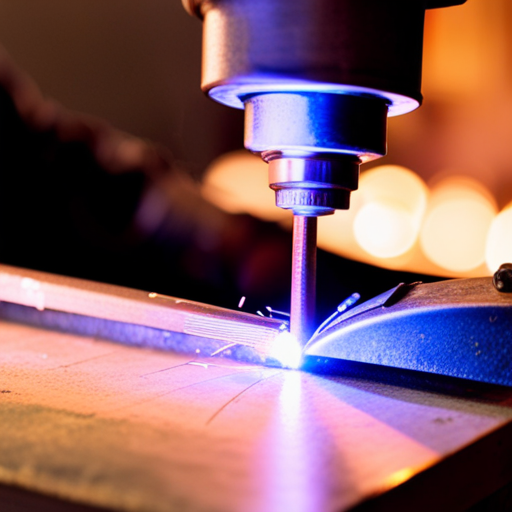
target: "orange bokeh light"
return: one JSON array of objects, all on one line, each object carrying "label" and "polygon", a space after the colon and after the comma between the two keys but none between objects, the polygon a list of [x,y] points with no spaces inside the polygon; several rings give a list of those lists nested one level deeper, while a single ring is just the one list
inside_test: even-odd
[{"label": "orange bokeh light", "polygon": [[466,272],[481,266],[485,259],[485,245],[488,231],[496,214],[496,205],[490,195],[481,184],[469,178],[455,176],[443,180],[432,190],[430,203],[420,237],[421,246],[424,253],[430,260],[443,269],[453,272]]},{"label": "orange bokeh light", "polygon": [[499,213],[493,221],[490,227],[487,239],[486,248],[486,262],[488,267],[491,272],[495,272],[501,264],[512,262],[512,203],[511,203]]},{"label": "orange bokeh light", "polygon": [[422,219],[425,212],[428,190],[422,179],[408,169],[398,166],[385,165],[375,168],[362,174],[360,183],[361,199],[362,204],[355,216],[353,228],[356,240],[365,251],[374,256],[381,258],[390,258],[402,255],[411,249],[418,236]]}]

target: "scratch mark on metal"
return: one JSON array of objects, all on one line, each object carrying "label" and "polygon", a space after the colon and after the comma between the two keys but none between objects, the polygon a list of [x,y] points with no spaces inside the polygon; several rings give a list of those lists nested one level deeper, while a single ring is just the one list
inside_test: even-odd
[{"label": "scratch mark on metal", "polygon": [[141,378],[143,378],[147,376],[152,375],[170,370],[187,365],[191,362],[188,362],[190,361],[183,363],[169,367],[158,370],[151,372],[146,373],[139,376]]},{"label": "scratch mark on metal", "polygon": [[[151,396],[146,399],[142,400],[117,408],[110,409],[112,411],[116,411],[125,410],[152,402],[158,399],[176,392],[199,385],[205,383],[216,380],[218,380],[236,375],[238,374],[236,372],[228,374],[214,377],[189,384],[176,388]],[[259,366],[258,369],[262,369]]]},{"label": "scratch mark on metal", "polygon": [[261,365],[244,366],[224,365],[213,363],[204,363],[196,361],[192,361],[186,364],[195,366],[199,366],[205,369],[207,369],[210,367],[227,368],[243,372],[246,371],[251,371],[257,369],[263,369]]},{"label": "scratch mark on metal", "polygon": [[199,366],[207,370],[210,365],[207,363],[193,362],[189,362],[188,365]]},{"label": "scratch mark on metal", "polygon": [[205,425],[209,425],[215,418],[231,404],[237,400],[241,396],[247,392],[252,388],[258,384],[275,376],[276,375],[281,373],[283,371],[278,371],[273,373],[273,374],[269,376],[263,377],[251,384],[232,398],[217,410],[208,420]]}]

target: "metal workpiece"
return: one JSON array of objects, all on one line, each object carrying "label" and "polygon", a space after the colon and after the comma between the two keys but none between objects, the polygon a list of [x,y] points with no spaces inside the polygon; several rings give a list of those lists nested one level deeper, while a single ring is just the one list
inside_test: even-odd
[{"label": "metal workpiece", "polygon": [[4,318],[58,330],[96,336],[129,344],[175,351],[200,356],[226,356],[248,362],[271,365],[290,365],[290,359],[282,357],[280,350],[282,334],[286,332],[286,325],[279,320],[158,294],[49,274],[41,272],[0,265],[0,318]]},{"label": "metal workpiece", "polygon": [[445,375],[500,385],[512,386],[512,295],[495,290],[491,277],[452,280],[428,284],[418,284],[408,287],[400,286],[352,309],[334,320],[322,331],[311,339],[305,349],[305,353],[327,368],[335,360],[344,360]]},{"label": "metal workpiece", "polygon": [[302,347],[305,345],[312,335],[315,329],[316,287],[317,228],[317,217],[295,215],[293,223],[293,244],[292,271],[290,331]]}]

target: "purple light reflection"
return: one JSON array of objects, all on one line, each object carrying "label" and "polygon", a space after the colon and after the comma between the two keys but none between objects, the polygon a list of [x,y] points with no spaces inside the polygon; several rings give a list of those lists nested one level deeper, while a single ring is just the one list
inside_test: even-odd
[{"label": "purple light reflection", "polygon": [[[265,444],[259,448],[265,453],[258,468],[261,486],[261,498],[267,512],[278,512],[292,510],[296,512],[314,512],[325,509],[325,501],[328,494],[326,487],[330,486],[330,478],[327,473],[330,465],[326,459],[329,455],[328,445],[311,418],[314,411],[304,392],[304,374],[298,371],[284,371],[280,377],[280,393],[276,404],[277,408],[264,437]],[[260,510],[259,506],[255,506],[254,510]]]}]

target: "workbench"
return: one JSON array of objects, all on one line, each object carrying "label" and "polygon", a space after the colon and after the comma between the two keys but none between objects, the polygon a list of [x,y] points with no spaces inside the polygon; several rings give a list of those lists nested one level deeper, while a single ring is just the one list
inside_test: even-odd
[{"label": "workbench", "polygon": [[5,319],[0,320],[0,511],[7,512],[24,510],[67,511],[109,510],[150,512],[185,511],[283,511],[464,510],[512,481],[512,390],[437,377],[405,379],[373,377],[349,368],[340,374],[322,374],[274,368],[193,354],[189,355],[128,346],[91,336],[77,335]]}]

